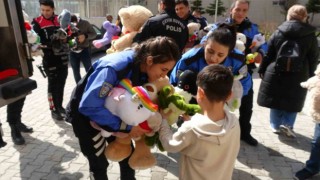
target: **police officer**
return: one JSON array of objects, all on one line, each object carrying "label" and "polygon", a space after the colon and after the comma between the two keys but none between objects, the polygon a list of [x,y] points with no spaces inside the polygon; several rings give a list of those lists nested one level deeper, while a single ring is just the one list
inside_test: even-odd
[{"label": "police officer", "polygon": [[[62,120],[65,113],[65,109],[62,106],[64,90],[66,80],[68,73],[68,59],[69,49],[67,44],[67,40],[59,36],[62,35],[63,31],[57,31],[60,27],[58,16],[54,14],[54,2],[51,0],[40,0],[39,3],[40,3],[41,15],[33,20],[32,24],[35,32],[40,36],[41,42],[43,49],[44,54],[43,61],[43,66],[46,73],[48,77],[48,99],[51,112],[52,118],[56,120]],[[57,32],[62,34],[54,34]]]},{"label": "police officer", "polygon": [[175,11],[178,17],[179,17],[188,24],[192,22],[197,23],[199,23],[201,26],[200,20],[196,18],[196,17],[191,14],[189,5],[189,1],[187,0],[175,0]]},{"label": "police officer", "polygon": [[11,136],[14,143],[14,144],[18,145],[22,145],[25,144],[25,140],[23,136],[22,137],[21,132],[30,133],[34,132],[33,131],[33,128],[27,126],[23,123],[21,121],[21,115],[24,104],[26,97],[24,97],[12,103],[7,105],[7,122],[8,122],[11,129]]},{"label": "police officer", "polygon": [[[246,47],[245,51],[245,55],[251,53],[251,49],[249,48],[255,35],[259,34],[258,28],[257,24],[252,23],[247,17],[249,9],[249,0],[237,0],[232,3],[230,10],[230,17],[226,21],[227,23],[237,25],[237,31],[244,34],[247,40],[245,45]],[[252,114],[253,102],[253,91],[252,86],[247,95],[243,96],[239,113],[240,114],[239,119],[241,131],[241,139],[250,145],[255,146],[259,143],[257,140],[251,136],[251,126],[250,122]],[[265,43],[259,47],[258,51],[258,55],[255,59],[255,62],[261,62],[262,58],[264,57],[267,50],[267,43]],[[248,64],[248,72],[252,75],[254,69],[256,68],[255,63]]]},{"label": "police officer", "polygon": [[[124,125],[119,117],[112,114],[109,110],[104,107],[104,103],[111,89],[117,86],[122,78],[127,78],[131,80],[133,86],[140,86],[148,82],[152,82],[167,75],[168,71],[172,69],[176,62],[181,56],[177,45],[172,38],[165,37],[156,37],[143,42],[136,46],[134,50],[128,50],[106,56],[95,62],[86,77],[81,80],[78,85],[84,87],[83,82],[85,86],[78,109],[81,115],[76,118],[72,119],[72,125],[76,136],[78,137],[81,150],[88,160],[90,169],[95,180],[103,180],[108,179],[106,172],[109,164],[104,154],[105,144],[106,140],[110,143],[115,140],[116,134],[123,132],[122,135],[128,133],[132,137],[138,137],[146,131],[137,126]],[[129,157],[119,162],[120,168],[120,176],[121,180],[133,180],[135,173],[128,163]],[[102,137],[100,131],[94,128],[90,124],[91,120],[107,131],[116,133],[106,139]],[[131,107],[122,107],[126,109]],[[78,92],[73,93],[78,95]],[[75,117],[75,114],[70,115]]]},{"label": "police officer", "polygon": [[135,38],[134,37],[134,42],[138,42],[139,43],[151,37],[161,36],[165,36],[173,38],[179,46],[180,51],[181,53],[186,44],[188,39],[188,31],[187,24],[184,22],[176,15],[175,10],[175,1],[173,0],[161,0],[158,5],[158,7],[160,14],[152,17],[145,23],[142,29],[142,32],[137,34]]},{"label": "police officer", "polygon": [[[170,79],[170,83],[174,85],[178,85],[178,82],[184,84],[188,84],[190,90],[195,89],[196,83],[186,82],[179,82],[179,80],[181,81],[180,76],[184,71],[189,70],[196,74],[202,70],[206,66],[210,64],[220,64],[230,68],[234,75],[241,75],[242,77],[240,81],[243,87],[243,95],[247,95],[250,88],[252,88],[252,80],[251,76],[247,71],[247,66],[243,63],[244,55],[239,51],[234,49],[236,40],[236,31],[234,27],[226,24],[220,24],[214,31],[208,35],[207,39],[203,46],[197,46],[193,48],[186,52],[178,62],[174,68],[171,74]],[[191,77],[185,80],[188,81]]]}]

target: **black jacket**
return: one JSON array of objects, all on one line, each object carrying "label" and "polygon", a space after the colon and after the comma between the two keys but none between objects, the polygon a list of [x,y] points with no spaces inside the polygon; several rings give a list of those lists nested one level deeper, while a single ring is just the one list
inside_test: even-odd
[{"label": "black jacket", "polygon": [[176,42],[179,47],[181,53],[187,42],[188,38],[188,31],[187,24],[180,19],[174,12],[167,11],[163,13],[152,17],[144,24],[144,25],[141,33],[137,34],[135,38],[134,37],[134,42],[138,42],[139,43],[152,37],[161,36],[165,36],[173,38]]},{"label": "black jacket", "polygon": [[[258,97],[258,104],[265,107],[292,112],[300,112],[303,107],[306,94],[306,90],[300,86],[301,82],[305,81],[313,75],[317,65],[319,63],[318,59],[319,53],[316,36],[315,35],[315,28],[308,24],[297,21],[286,21],[280,25],[270,38],[268,42],[268,51],[259,68],[259,74],[265,74],[261,82]],[[277,53],[282,43],[288,39],[293,39],[297,41],[300,47],[300,52],[303,58],[303,69],[301,72],[289,73],[277,73],[275,70],[275,61]]]}]

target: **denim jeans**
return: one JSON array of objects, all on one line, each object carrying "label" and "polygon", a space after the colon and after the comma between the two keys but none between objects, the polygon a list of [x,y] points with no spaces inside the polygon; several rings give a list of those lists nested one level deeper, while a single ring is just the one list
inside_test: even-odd
[{"label": "denim jeans", "polygon": [[317,123],[315,126],[314,138],[313,138],[311,151],[309,160],[307,160],[306,165],[306,169],[312,173],[316,173],[320,172],[320,123]]},{"label": "denim jeans", "polygon": [[279,129],[280,124],[281,125],[285,125],[289,127],[293,128],[296,119],[297,113],[298,112],[290,112],[282,110],[274,109],[270,109],[270,123],[271,127],[275,129]]},{"label": "denim jeans", "polygon": [[86,73],[89,69],[91,65],[91,59],[90,55],[89,48],[84,48],[80,53],[70,52],[70,62],[73,72],[76,83],[80,81],[81,80],[80,69],[80,61],[83,64],[86,71]]}]

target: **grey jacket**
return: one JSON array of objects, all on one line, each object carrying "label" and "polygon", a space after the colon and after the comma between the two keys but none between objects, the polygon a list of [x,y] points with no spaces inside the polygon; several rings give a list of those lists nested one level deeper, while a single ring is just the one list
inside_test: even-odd
[{"label": "grey jacket", "polygon": [[84,20],[80,18],[78,24],[77,22],[77,26],[76,26],[79,30],[79,36],[80,34],[84,34],[86,38],[84,42],[78,45],[79,48],[86,48],[90,46],[91,41],[95,39],[96,35],[97,35],[91,24],[86,20]]}]

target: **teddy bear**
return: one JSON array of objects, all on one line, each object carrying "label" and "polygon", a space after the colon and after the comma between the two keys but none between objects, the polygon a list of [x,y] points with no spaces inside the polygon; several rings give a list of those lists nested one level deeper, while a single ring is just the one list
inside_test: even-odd
[{"label": "teddy bear", "polygon": [[95,40],[91,43],[97,48],[102,48],[100,47],[105,46],[111,43],[112,38],[117,35],[120,31],[120,27],[115,25],[115,24],[108,22],[110,21],[106,21],[103,23],[103,27],[106,31],[105,34],[104,34],[102,39],[96,40]]},{"label": "teddy bear", "polygon": [[236,44],[235,48],[241,51],[242,52],[244,52],[246,47],[245,48],[246,41],[246,37],[243,33],[239,33],[238,31],[236,38],[237,36]]},{"label": "teddy bear", "polygon": [[201,25],[198,23],[190,22],[192,23],[187,24],[189,37],[188,41],[191,42],[193,42],[198,39],[198,33],[200,29]]},{"label": "teddy bear", "polygon": [[312,118],[318,123],[320,123],[320,65],[319,63],[315,72],[315,76],[314,76],[310,78],[305,82],[302,82],[301,85],[303,88],[307,88],[308,90],[304,110],[307,114],[311,115]]},{"label": "teddy bear", "polygon": [[184,52],[185,52],[191,49],[195,44],[196,40],[200,39],[198,37],[198,33],[200,29],[201,25],[198,23],[197,23],[192,22],[187,24],[188,30],[188,35],[189,35],[187,44],[185,45]]},{"label": "teddy bear", "polygon": [[118,52],[123,50],[126,48],[131,47],[132,43],[133,43],[133,39],[140,30],[142,26],[148,19],[150,17],[153,15],[151,11],[144,7],[140,5],[133,5],[128,7],[120,9],[118,14],[123,25],[122,29],[122,33],[123,35],[113,41],[112,40],[111,47],[107,50],[107,54],[113,53],[114,52]]}]

